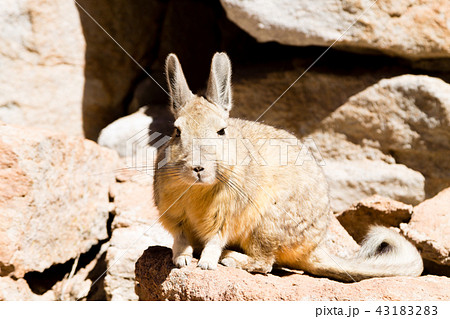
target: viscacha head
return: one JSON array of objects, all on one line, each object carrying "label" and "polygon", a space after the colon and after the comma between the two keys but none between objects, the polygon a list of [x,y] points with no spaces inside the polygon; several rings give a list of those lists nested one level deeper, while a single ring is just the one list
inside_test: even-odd
[{"label": "viscacha head", "polygon": [[170,108],[175,117],[173,134],[165,150],[168,157],[168,163],[164,169],[177,175],[181,181],[191,184],[196,181],[200,184],[210,185],[215,183],[219,177],[218,166],[224,159],[224,142],[229,136],[230,131],[228,125],[229,112],[232,105],[231,80],[231,63],[226,53],[216,53],[212,60],[210,75],[205,96],[194,95],[189,88],[176,54],[169,54],[166,60],[166,73],[170,96]]}]

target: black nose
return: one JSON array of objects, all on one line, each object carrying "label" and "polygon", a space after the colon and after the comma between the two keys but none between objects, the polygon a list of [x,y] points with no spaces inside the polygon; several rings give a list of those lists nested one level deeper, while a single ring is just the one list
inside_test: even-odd
[{"label": "black nose", "polygon": [[194,171],[198,173],[199,172],[203,171],[204,169],[204,168],[200,166],[197,166],[193,168]]}]

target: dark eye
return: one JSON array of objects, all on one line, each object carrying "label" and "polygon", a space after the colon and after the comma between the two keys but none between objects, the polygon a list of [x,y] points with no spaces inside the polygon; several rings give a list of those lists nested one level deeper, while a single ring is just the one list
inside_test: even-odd
[{"label": "dark eye", "polygon": [[225,135],[225,128],[222,129],[218,131],[217,132],[218,135]]},{"label": "dark eye", "polygon": [[180,137],[181,133],[180,129],[179,128],[175,128],[175,137]]}]

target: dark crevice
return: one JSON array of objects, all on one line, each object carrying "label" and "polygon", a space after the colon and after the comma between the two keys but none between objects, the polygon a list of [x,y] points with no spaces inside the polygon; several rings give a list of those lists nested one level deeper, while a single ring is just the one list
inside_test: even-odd
[{"label": "dark crevice", "polygon": [[[42,295],[53,288],[56,283],[64,279],[71,271],[75,261],[75,257],[62,264],[56,264],[40,273],[36,271],[25,274],[24,278],[27,282],[32,292],[39,295]],[[81,269],[85,268],[89,264],[97,257],[101,249],[102,245],[109,241],[111,237],[111,227],[114,215],[110,213],[107,222],[107,230],[108,238],[100,241],[96,245],[92,246],[90,250],[85,253],[81,254],[78,263],[75,274]],[[99,277],[106,269],[106,263],[105,261],[106,251],[99,258],[94,268],[89,274],[87,278],[93,281]],[[104,295],[103,278],[92,286],[87,299],[91,301],[93,297],[102,299],[94,299],[97,300],[104,300],[105,293]]]},{"label": "dark crevice", "polygon": [[423,259],[424,267],[424,272],[421,274],[424,276],[428,275],[432,275],[445,276],[450,277],[450,267],[449,265],[445,265],[439,264],[433,261],[425,259]]},{"label": "dark crevice", "polygon": [[[58,282],[64,279],[65,276],[70,273],[76,259],[71,259],[63,264],[54,265],[47,269],[42,272],[38,272],[36,271],[27,273],[24,277],[33,293],[40,295],[42,295],[49,290]],[[93,246],[88,252],[81,254],[76,271],[85,267],[94,259],[100,250],[101,245],[107,240],[104,240]]]},{"label": "dark crevice", "polygon": [[106,293],[104,283],[105,273],[107,269],[106,256],[107,252],[105,251],[99,258],[96,265],[88,275],[86,279],[90,279],[93,284],[91,286],[88,294],[86,300],[91,301],[95,301],[106,300]]},{"label": "dark crevice", "polygon": [[[107,268],[106,257],[107,251],[104,251],[98,259],[96,264],[94,268],[90,271],[87,277],[92,283],[90,289],[86,298],[86,300],[91,301],[95,301],[106,300],[106,293],[104,283],[104,279],[106,274]],[[112,223],[114,219],[115,215],[110,212],[107,224],[107,230],[108,238],[103,242],[107,242],[111,239],[112,233]]]},{"label": "dark crevice", "polygon": [[114,219],[115,216],[116,215],[110,212],[108,217],[107,224],[107,232],[108,238],[104,240],[104,242],[108,242],[111,238],[112,234],[112,223]]},{"label": "dark crevice", "polygon": [[0,276],[6,276],[11,273],[14,272],[15,268],[14,265],[5,265],[4,263],[0,262]]}]

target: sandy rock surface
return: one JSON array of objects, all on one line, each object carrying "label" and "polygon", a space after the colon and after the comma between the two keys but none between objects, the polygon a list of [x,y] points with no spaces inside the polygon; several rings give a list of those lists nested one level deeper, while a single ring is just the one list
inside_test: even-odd
[{"label": "sandy rock surface", "polygon": [[284,271],[268,275],[250,274],[242,270],[228,268],[220,265],[216,271],[204,271],[196,267],[196,260],[188,267],[181,269],[175,269],[171,260],[171,252],[169,248],[155,246],[146,250],[136,265],[136,291],[141,300],[343,300],[448,300],[450,296],[450,279],[446,277],[430,276],[425,276],[417,278],[402,277],[370,279],[356,283],[346,284],[323,278],[316,278],[296,273]]},{"label": "sandy rock surface", "polygon": [[352,256],[359,250],[359,246],[346,230],[340,223],[334,215],[330,217],[330,222],[327,234],[325,238],[325,246],[328,253],[342,257],[347,258]]},{"label": "sandy rock surface", "polygon": [[20,278],[28,271],[42,271],[54,264],[63,263],[87,251],[99,241],[107,238],[107,223],[109,207],[108,187],[114,180],[114,171],[119,164],[116,152],[98,146],[94,142],[47,131],[0,124],[0,269],[2,275],[13,275]]},{"label": "sandy rock surface", "polygon": [[57,0],[57,5],[52,5],[50,1],[32,0],[5,0],[0,3],[0,24],[4,26],[0,32],[0,64],[2,68],[0,75],[0,121],[18,125],[51,128],[70,134],[82,136],[83,132],[82,125],[82,106],[84,82],[84,73],[86,45],[80,20],[74,2],[61,0]]}]

